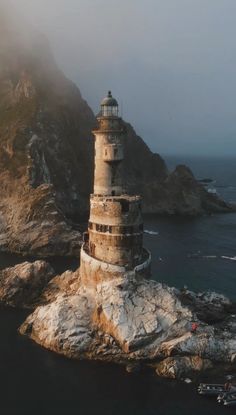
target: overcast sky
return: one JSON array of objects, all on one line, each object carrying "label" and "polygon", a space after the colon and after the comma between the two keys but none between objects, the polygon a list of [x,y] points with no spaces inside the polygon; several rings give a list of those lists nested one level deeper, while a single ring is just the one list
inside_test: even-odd
[{"label": "overcast sky", "polygon": [[13,4],[12,13],[18,9],[35,26],[47,35],[51,43],[56,59],[67,76],[77,83],[84,97],[96,113],[100,101],[109,88],[122,104],[124,118],[131,123],[153,150],[164,154],[184,154],[229,155],[236,154],[236,0],[7,0]]}]

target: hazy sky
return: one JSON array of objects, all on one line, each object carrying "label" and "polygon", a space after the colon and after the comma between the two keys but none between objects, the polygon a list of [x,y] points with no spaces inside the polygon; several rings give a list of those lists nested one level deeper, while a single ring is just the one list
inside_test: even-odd
[{"label": "hazy sky", "polygon": [[67,76],[77,83],[84,97],[96,113],[100,100],[109,88],[123,105],[123,117],[129,121],[154,151],[164,154],[236,154],[236,0],[12,0],[12,13],[19,8],[31,23],[47,35],[52,45],[57,61]]}]

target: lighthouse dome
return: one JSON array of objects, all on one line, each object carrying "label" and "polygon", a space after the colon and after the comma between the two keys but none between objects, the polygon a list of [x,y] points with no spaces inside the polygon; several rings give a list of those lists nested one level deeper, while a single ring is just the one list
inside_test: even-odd
[{"label": "lighthouse dome", "polygon": [[118,106],[118,103],[116,99],[112,97],[111,91],[108,91],[108,93],[106,97],[102,100],[101,105],[102,106]]},{"label": "lighthouse dome", "polygon": [[118,103],[116,99],[112,97],[111,91],[108,91],[108,93],[106,97],[102,100],[101,104],[101,108],[102,116],[117,116],[118,114]]}]

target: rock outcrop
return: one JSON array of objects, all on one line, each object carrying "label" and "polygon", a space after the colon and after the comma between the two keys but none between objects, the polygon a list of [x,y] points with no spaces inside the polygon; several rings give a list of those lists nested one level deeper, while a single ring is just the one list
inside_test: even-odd
[{"label": "rock outcrop", "polygon": [[[37,307],[21,326],[20,332],[27,335],[36,342],[49,349],[69,357],[79,359],[95,359],[111,361],[127,364],[133,363],[152,364],[160,376],[171,377],[181,377],[210,368],[219,363],[234,365],[236,361],[236,329],[235,316],[231,314],[231,310],[224,307],[232,305],[228,299],[215,293],[198,295],[191,292],[193,299],[191,306],[184,304],[181,299],[182,293],[178,290],[153,281],[130,279],[126,276],[98,284],[95,289],[82,287],[78,273],[71,273],[56,277],[52,280],[42,294],[44,304]],[[196,311],[199,307],[199,303],[209,310],[216,303],[225,310],[221,320],[214,324],[208,324],[202,319],[198,319]],[[200,325],[194,334],[191,330],[193,320]]]},{"label": "rock outcrop", "polygon": [[16,266],[11,268],[7,268],[0,272],[0,301],[11,306],[23,308],[33,308],[38,301],[43,289],[55,275],[55,272],[47,262],[43,261],[37,261],[33,263],[25,262]]},{"label": "rock outcrop", "polygon": [[197,294],[189,290],[182,290],[179,295],[181,302],[186,305],[195,312],[198,318],[208,324],[215,324],[223,321],[227,318],[228,314],[236,314],[236,305],[231,303],[229,299],[223,295],[210,292],[199,293]]},{"label": "rock outcrop", "polygon": [[198,356],[186,356],[182,357],[179,356],[175,357],[169,357],[159,362],[156,366],[156,372],[158,376],[176,379],[177,378],[179,379],[188,377],[193,375],[213,368],[213,364],[211,360],[202,358]]},{"label": "rock outcrop", "polygon": [[[80,228],[81,218],[87,215],[93,178],[93,140],[91,132],[96,123],[94,114],[82,97],[77,87],[62,74],[55,62],[47,42],[43,37],[31,32],[24,26],[26,33],[11,27],[10,23],[5,21],[1,12],[0,43],[0,190],[1,194],[0,207],[0,249],[39,256],[60,255],[75,255],[79,252],[81,237]],[[137,136],[133,128],[127,123],[128,136],[126,143],[126,167],[129,191],[133,193],[141,193],[144,199],[144,211],[149,213],[194,215],[216,211],[229,211],[230,207],[213,195],[209,195],[186,167],[178,167],[174,173],[169,174],[164,160],[157,154],[153,154],[141,138]]]},{"label": "rock outcrop", "polygon": [[231,208],[215,194],[208,193],[204,187],[196,181],[190,169],[183,165],[178,165],[176,169],[167,176],[165,180],[156,181],[151,187],[146,186],[144,198],[144,204],[146,212],[163,214],[189,216],[195,216],[206,213],[229,212]]}]

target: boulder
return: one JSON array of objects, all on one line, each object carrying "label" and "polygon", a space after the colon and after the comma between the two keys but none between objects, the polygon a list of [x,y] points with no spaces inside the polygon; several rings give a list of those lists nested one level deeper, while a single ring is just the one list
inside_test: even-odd
[{"label": "boulder", "polygon": [[204,371],[213,367],[213,363],[208,359],[203,359],[198,356],[189,356],[181,357],[178,356],[174,357],[169,357],[163,360],[156,365],[156,372],[158,376],[175,379],[178,378],[178,379],[183,378],[187,376],[192,376]]},{"label": "boulder", "polygon": [[200,320],[205,322],[209,324],[213,324],[225,320],[229,312],[233,312],[234,306],[229,299],[225,296],[211,291],[200,293],[195,293],[189,290],[184,289],[180,293],[179,297],[183,304],[187,305],[194,310],[197,316]]},{"label": "boulder", "polygon": [[20,328],[20,332],[26,334],[43,346],[49,349],[69,357],[74,357],[78,358],[83,355],[84,352],[88,353],[94,344],[93,331],[89,324],[90,314],[90,306],[88,303],[88,299],[82,295],[73,295],[67,296],[63,295],[59,295],[51,304],[38,307],[35,311]]},{"label": "boulder", "polygon": [[[158,338],[164,341],[171,326],[173,331],[178,329],[180,333],[183,327],[192,317],[192,313],[186,308],[182,306],[176,295],[175,290],[161,284],[150,281],[143,280],[140,282],[134,281],[124,285],[124,281],[118,279],[113,281],[100,284],[97,286],[96,299],[97,306],[93,316],[93,321],[99,329],[109,334],[115,338],[124,352],[128,352],[142,348],[146,345],[151,344]],[[179,323],[179,315],[183,317]]]},{"label": "boulder", "polygon": [[68,270],[64,272],[64,273],[53,278],[51,280],[45,287],[42,292],[37,302],[42,304],[51,302],[55,300],[57,296],[63,293],[68,296],[71,295],[76,294],[79,288],[80,284],[80,280],[79,273]]},{"label": "boulder", "polygon": [[35,306],[41,294],[43,289],[55,275],[55,271],[53,269],[47,262],[40,260],[32,263],[26,262],[4,270],[0,272],[0,301],[9,305],[16,307],[27,308]]}]

